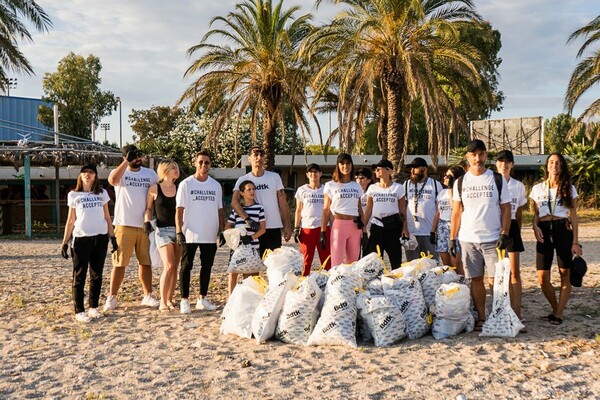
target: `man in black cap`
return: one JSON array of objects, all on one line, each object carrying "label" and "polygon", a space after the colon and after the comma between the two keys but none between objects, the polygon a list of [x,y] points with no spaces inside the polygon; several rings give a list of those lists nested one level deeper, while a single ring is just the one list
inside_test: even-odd
[{"label": "man in black cap", "polygon": [[433,220],[436,213],[437,201],[437,195],[442,189],[440,182],[428,177],[428,166],[426,161],[420,157],[416,157],[411,164],[406,165],[410,170],[410,178],[405,182],[404,187],[406,195],[406,215],[409,234],[416,236],[415,237],[419,245],[413,250],[406,250],[407,261],[419,258],[421,253],[431,253],[437,260],[438,256],[435,246],[430,240],[433,224]]},{"label": "man in black cap", "polygon": [[161,304],[152,294],[152,272],[149,248],[150,244],[148,236],[143,229],[147,195],[150,186],[158,182],[158,177],[155,171],[142,166],[143,153],[134,145],[127,145],[122,148],[123,160],[119,166],[110,173],[108,181],[115,189],[115,203],[113,224],[115,228],[115,234],[118,244],[118,250],[112,255],[113,268],[111,273],[110,292],[104,307],[104,311],[114,310],[117,306],[117,295],[125,275],[125,269],[129,264],[131,256],[134,250],[139,264],[139,278],[142,285],[144,296],[141,304],[149,307],[157,307]]},{"label": "man in black cap", "polygon": [[480,140],[473,140],[468,144],[466,157],[470,167],[467,173],[454,182],[450,237],[450,252],[452,256],[456,256],[457,250],[457,240],[460,241],[465,276],[471,280],[471,293],[479,318],[475,325],[475,331],[481,331],[486,317],[485,305],[486,291],[484,276],[488,276],[491,285],[493,282],[495,265],[498,261],[497,249],[504,250],[508,244],[508,236],[510,224],[510,207],[511,197],[505,181],[501,176],[486,168],[487,151],[484,143]]}]

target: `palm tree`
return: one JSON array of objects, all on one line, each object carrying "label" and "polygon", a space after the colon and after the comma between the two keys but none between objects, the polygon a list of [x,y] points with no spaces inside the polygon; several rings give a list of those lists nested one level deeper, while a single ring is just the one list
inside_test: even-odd
[{"label": "palm tree", "polygon": [[47,31],[52,25],[49,17],[39,5],[34,0],[0,0],[0,90],[6,91],[8,87],[8,81],[7,70],[23,73],[30,75],[33,74],[33,70],[27,59],[20,51],[18,47],[18,40],[32,40],[31,34],[23,20],[28,21],[37,31]]},{"label": "palm tree", "polygon": [[[247,112],[252,116],[252,137],[255,141],[258,121],[262,120],[263,146],[266,152],[267,169],[272,169],[274,164],[276,129],[278,125],[283,129],[284,114],[286,107],[290,109],[304,136],[310,134],[309,123],[303,111],[308,108],[307,95],[308,80],[305,65],[297,58],[297,50],[302,40],[311,29],[311,14],[293,17],[300,7],[282,8],[283,0],[274,5],[271,0],[248,0],[236,5],[236,10],[225,17],[214,17],[210,24],[221,23],[223,27],[212,29],[206,33],[201,42],[187,50],[190,56],[201,53],[187,70],[185,76],[202,73],[188,88],[178,102],[190,100],[191,112],[202,108],[217,115],[216,122],[206,140],[213,140],[226,122]],[[225,38],[231,45],[208,43],[215,37]]]},{"label": "palm tree", "polygon": [[[576,67],[572,74],[565,96],[565,108],[569,114],[572,114],[573,109],[578,101],[585,92],[600,81],[600,45],[594,52],[583,59]],[[594,20],[571,34],[567,42],[568,43],[581,37],[585,39],[577,54],[577,58],[581,58],[586,50],[593,44],[597,44],[600,40],[600,16],[597,16]],[[597,99],[588,106],[574,124],[569,133],[569,138],[578,132],[583,122],[587,120],[591,117],[600,115],[600,99]]]},{"label": "palm tree", "polygon": [[[379,115],[387,121],[387,144],[388,158],[397,166],[396,178],[401,168],[408,148],[410,123],[415,102],[422,103],[429,137],[429,152],[433,156],[448,152],[448,134],[450,127],[467,125],[458,111],[460,98],[463,104],[478,93],[485,97],[489,87],[482,84],[481,66],[489,62],[485,53],[462,39],[460,33],[470,24],[482,24],[470,0],[329,0],[334,3],[347,5],[347,9],[340,13],[327,25],[312,32],[303,47],[303,56],[309,59],[316,57],[322,61],[313,81],[317,101],[333,81],[340,85],[338,112],[353,113],[359,122],[351,129],[361,129],[360,119],[366,116],[363,111],[365,102],[377,107]],[[379,90],[384,106],[377,106],[377,91]],[[325,0],[316,0],[318,5]]]}]

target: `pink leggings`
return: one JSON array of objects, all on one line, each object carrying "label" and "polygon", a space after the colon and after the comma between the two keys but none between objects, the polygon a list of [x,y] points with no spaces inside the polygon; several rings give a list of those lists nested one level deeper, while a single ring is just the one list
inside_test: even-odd
[{"label": "pink leggings", "polygon": [[330,243],[331,255],[331,266],[336,267],[342,263],[349,264],[358,260],[360,253],[361,231],[353,220],[334,219],[331,231]]}]

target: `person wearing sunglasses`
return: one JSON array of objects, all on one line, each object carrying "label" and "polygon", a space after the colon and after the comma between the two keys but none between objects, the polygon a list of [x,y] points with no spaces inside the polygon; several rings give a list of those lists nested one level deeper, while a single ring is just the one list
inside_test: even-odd
[{"label": "person wearing sunglasses", "polygon": [[191,314],[189,297],[191,273],[196,252],[200,249],[200,295],[196,303],[196,309],[211,311],[217,308],[207,297],[210,282],[211,272],[217,250],[217,237],[221,246],[226,241],[220,232],[224,230],[225,220],[223,211],[222,192],[221,184],[208,175],[211,165],[211,154],[203,150],[196,154],[194,164],[196,169],[195,173],[182,181],[178,188],[176,196],[176,214],[175,218],[176,236],[176,241],[182,248],[181,266],[179,274],[181,297],[180,314]]},{"label": "person wearing sunglasses", "polygon": [[265,152],[260,146],[252,146],[249,151],[248,159],[252,168],[250,172],[238,178],[234,186],[231,205],[238,215],[244,219],[252,231],[259,231],[258,223],[250,218],[244,210],[241,201],[240,184],[247,180],[253,181],[256,189],[255,196],[257,202],[263,206],[266,220],[266,232],[259,239],[259,250],[261,257],[267,249],[274,250],[282,246],[282,228],[285,241],[289,241],[292,235],[288,203],[281,178],[278,174],[265,169]]},{"label": "person wearing sunglasses", "polygon": [[117,306],[117,295],[125,276],[125,270],[129,263],[134,250],[139,264],[139,277],[144,295],[141,305],[155,308],[159,307],[160,303],[152,293],[152,272],[150,252],[150,240],[144,229],[144,216],[146,208],[147,195],[150,187],[158,182],[158,176],[154,170],[142,166],[143,153],[134,145],[127,145],[122,148],[123,160],[119,166],[110,173],[108,181],[115,189],[115,202],[113,222],[118,248],[112,255],[113,268],[111,274],[109,295],[104,306],[104,311],[114,310]]}]

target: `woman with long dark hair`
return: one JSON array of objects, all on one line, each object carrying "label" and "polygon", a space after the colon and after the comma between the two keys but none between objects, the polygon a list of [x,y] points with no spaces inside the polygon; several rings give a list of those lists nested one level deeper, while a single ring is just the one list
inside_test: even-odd
[{"label": "woman with long dark hair", "polygon": [[334,219],[331,229],[330,243],[332,268],[344,263],[348,264],[358,260],[360,253],[361,235],[366,235],[363,221],[363,213],[360,199],[363,194],[361,186],[354,180],[354,166],[351,156],[346,153],[341,153],[337,159],[336,167],[332,176],[332,181],[326,183],[324,187],[324,202],[321,226],[321,238],[320,243],[322,247],[326,247],[326,232],[330,214],[333,213]]},{"label": "woman with long dark hair", "polygon": [[[566,307],[571,292],[570,271],[573,256],[578,257],[582,256],[582,247],[578,242],[577,191],[571,183],[571,178],[565,158],[559,153],[552,153],[546,160],[545,180],[533,187],[530,196],[533,201],[534,212],[533,223],[533,228],[536,240],[536,265],[538,276],[538,281],[545,296],[552,308],[552,312],[542,318],[554,325],[560,325],[563,321],[563,313]],[[557,300],[550,273],[553,260],[554,252],[556,252],[561,281],[560,292]]]},{"label": "woman with long dark hair", "polygon": [[[116,251],[118,247],[115,237],[108,207],[109,196],[106,190],[101,188],[99,182],[95,165],[89,164],[81,168],[77,181],[76,188],[67,194],[67,203],[69,208],[61,250],[62,257],[66,259],[69,257],[69,240],[73,237],[72,247],[70,253],[73,260],[73,298],[75,309],[75,320],[86,323],[103,316],[98,310],[98,306],[101,290],[103,270],[108,246],[109,238],[112,244],[112,252]],[[84,306],[84,289],[88,267],[90,271],[89,300],[88,304],[89,308],[87,315]]]}]

